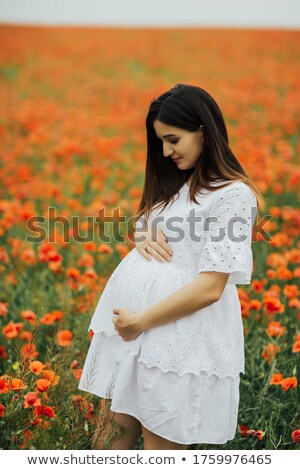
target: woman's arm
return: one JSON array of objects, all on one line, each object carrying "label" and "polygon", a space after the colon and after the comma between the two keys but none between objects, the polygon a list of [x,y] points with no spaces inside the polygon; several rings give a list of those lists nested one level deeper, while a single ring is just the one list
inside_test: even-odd
[{"label": "woman's arm", "polygon": [[156,304],[139,313],[138,325],[139,331],[144,331],[179,319],[189,315],[201,309],[206,307],[219,300],[222,294],[229,276],[229,273],[216,272],[213,271],[209,272],[202,272],[194,282],[188,284]]}]

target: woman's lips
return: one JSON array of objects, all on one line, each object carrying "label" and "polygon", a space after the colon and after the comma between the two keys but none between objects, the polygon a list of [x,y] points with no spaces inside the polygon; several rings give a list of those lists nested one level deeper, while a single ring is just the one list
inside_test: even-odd
[{"label": "woman's lips", "polygon": [[181,160],[182,158],[183,157],[179,157],[175,159],[171,159],[175,162],[177,162]]}]

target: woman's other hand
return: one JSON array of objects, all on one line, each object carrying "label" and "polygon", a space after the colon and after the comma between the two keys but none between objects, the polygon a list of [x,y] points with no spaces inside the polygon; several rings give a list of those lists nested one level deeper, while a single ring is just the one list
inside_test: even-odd
[{"label": "woman's other hand", "polygon": [[130,341],[136,339],[140,335],[142,331],[140,327],[140,315],[138,315],[130,309],[126,308],[116,308],[112,310],[116,316],[112,319],[114,326],[114,328],[124,341]]},{"label": "woman's other hand", "polygon": [[147,259],[151,260],[153,256],[154,258],[163,263],[166,260],[171,262],[172,258],[173,252],[171,248],[168,244],[167,238],[161,229],[157,228],[157,237],[154,233],[154,230],[142,231],[138,230],[134,235],[135,246],[139,253]]}]

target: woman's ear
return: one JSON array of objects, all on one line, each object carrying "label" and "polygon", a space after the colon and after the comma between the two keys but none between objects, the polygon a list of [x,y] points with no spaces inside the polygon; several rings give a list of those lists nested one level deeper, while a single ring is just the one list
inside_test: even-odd
[{"label": "woman's ear", "polygon": [[200,132],[201,133],[203,142],[205,143],[205,139],[203,131],[203,125],[200,125],[198,129]]},{"label": "woman's ear", "polygon": [[206,144],[207,144],[207,139],[204,132],[204,128],[203,125],[200,125],[199,128],[200,131],[203,139],[203,143]]}]

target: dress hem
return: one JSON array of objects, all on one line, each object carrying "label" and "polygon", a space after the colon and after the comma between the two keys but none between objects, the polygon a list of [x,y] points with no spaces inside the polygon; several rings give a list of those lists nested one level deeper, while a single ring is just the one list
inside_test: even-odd
[{"label": "dress hem", "polygon": [[[191,442],[184,442],[176,440],[171,441],[170,440],[167,436],[159,434],[145,425],[144,424],[136,414],[132,413],[132,411],[127,411],[126,408],[121,408],[123,409],[118,408],[118,410],[112,409],[112,406],[110,406],[110,410],[113,412],[118,413],[122,413],[127,414],[134,417],[136,419],[141,423],[141,425],[151,432],[157,435],[158,436],[170,441],[178,444],[187,445],[195,445],[193,444],[200,445],[204,444],[221,445],[225,444],[229,441],[232,440],[236,437],[234,436],[226,440],[227,441],[219,442],[210,442],[206,441],[196,442],[195,441]],[[112,397],[102,396],[95,392],[91,392],[88,390],[84,388],[77,387],[78,389],[88,393],[90,393],[99,397],[100,398],[108,400],[112,400]]]},{"label": "dress hem", "polygon": [[204,441],[198,442],[184,442],[176,440],[174,440],[170,441],[170,439],[166,436],[159,434],[158,434],[148,427],[144,425],[136,415],[131,412],[127,411],[126,412],[126,408],[121,410],[120,409],[116,410],[113,410],[110,406],[111,411],[118,413],[123,413],[132,416],[138,420],[146,429],[160,437],[161,437],[169,441],[172,442],[179,444],[186,445],[192,445],[197,444],[195,445],[209,444],[213,444],[220,445],[225,444],[230,440],[234,439],[235,435],[232,439],[229,439],[223,442],[202,442]]},{"label": "dress hem", "polygon": [[216,372],[211,372],[204,368],[201,368],[198,372],[188,371],[182,373],[182,374],[177,371],[174,370],[169,368],[164,368],[160,366],[147,364],[142,358],[138,358],[137,361],[143,364],[148,368],[152,368],[154,367],[160,369],[161,372],[164,373],[172,372],[177,374],[180,377],[184,376],[182,375],[190,374],[198,376],[202,373],[206,373],[209,377],[215,376],[222,380],[226,378],[238,379],[240,377],[240,373],[244,373],[244,371],[237,372],[235,375],[233,374],[224,373],[224,374]]},{"label": "dress hem", "polygon": [[[204,371],[210,378],[214,375],[221,379],[230,378],[235,379],[240,378],[240,374],[245,374],[245,369],[240,369],[235,371],[235,373],[212,371],[204,367],[203,367],[196,371],[192,370],[179,371],[171,368],[165,367],[160,365],[147,362],[143,357],[139,357],[137,360],[148,368],[154,367],[160,369],[161,373],[166,373],[171,372],[175,373],[180,377],[186,374],[190,374],[198,376]],[[101,333],[104,333],[104,337],[107,337],[117,335],[116,331],[112,332],[108,332],[105,328],[94,330],[90,327],[88,331],[92,330],[94,335]],[[132,356],[137,356],[140,351],[139,345],[138,348],[134,348],[128,353]]]}]

